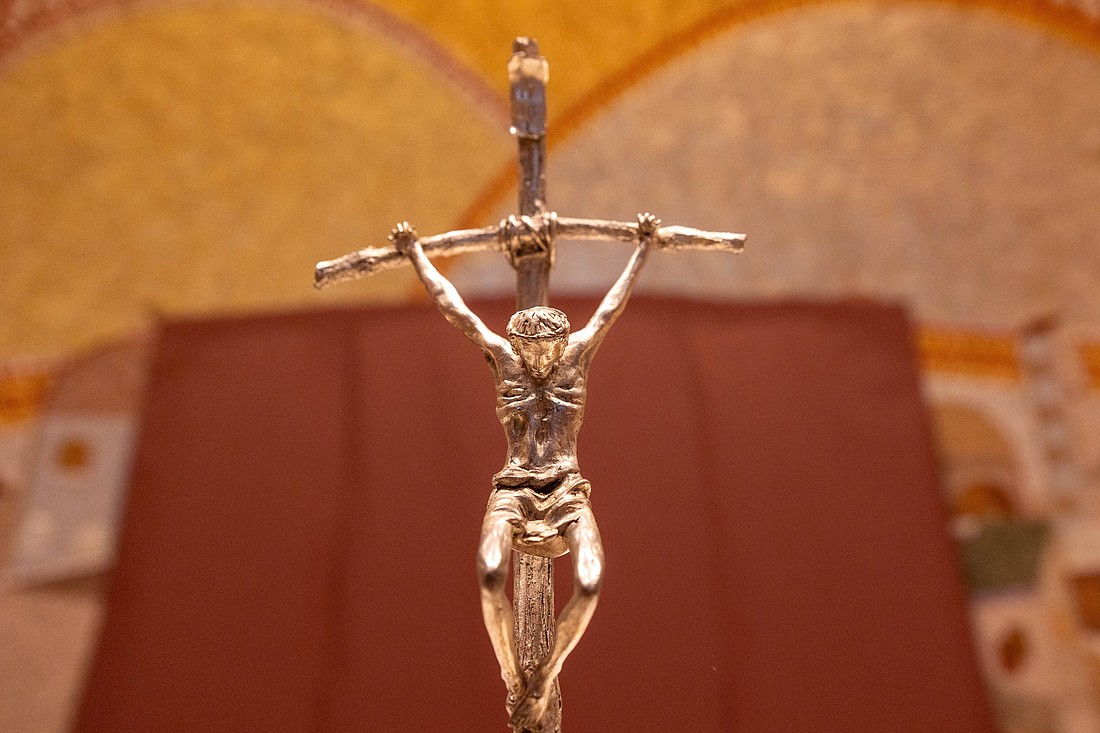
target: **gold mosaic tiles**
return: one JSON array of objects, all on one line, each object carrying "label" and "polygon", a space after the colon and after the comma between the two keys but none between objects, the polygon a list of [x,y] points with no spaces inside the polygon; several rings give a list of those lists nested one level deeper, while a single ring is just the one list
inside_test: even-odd
[{"label": "gold mosaic tiles", "polygon": [[334,299],[403,298],[407,290],[407,272],[373,279],[369,287],[344,287],[319,295],[310,286],[314,262],[383,239],[396,220],[408,218],[426,232],[450,227],[469,197],[457,181],[476,187],[504,163],[512,142],[426,67],[394,45],[306,9],[278,7],[202,7],[129,15],[27,59],[0,78],[0,309],[11,315],[0,335],[0,354],[55,353],[141,328],[154,313],[228,311],[326,303]]}]

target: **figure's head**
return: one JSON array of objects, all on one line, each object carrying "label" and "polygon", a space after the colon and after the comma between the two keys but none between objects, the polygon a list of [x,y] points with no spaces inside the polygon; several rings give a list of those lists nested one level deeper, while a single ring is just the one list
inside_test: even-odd
[{"label": "figure's head", "polygon": [[507,326],[507,333],[512,346],[522,359],[526,368],[531,375],[542,380],[547,377],[564,351],[569,335],[569,323],[565,314],[559,310],[545,306],[537,306],[514,313]]}]

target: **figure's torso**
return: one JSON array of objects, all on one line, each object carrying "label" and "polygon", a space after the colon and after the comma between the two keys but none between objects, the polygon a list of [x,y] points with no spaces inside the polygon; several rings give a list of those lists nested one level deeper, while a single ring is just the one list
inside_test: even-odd
[{"label": "figure's torso", "polygon": [[583,418],[586,395],[586,371],[573,361],[562,357],[545,380],[534,379],[524,368],[521,360],[517,356],[514,362],[496,365],[497,390],[496,413],[504,429],[508,445],[508,453],[504,470],[497,475],[497,482],[506,485],[537,484],[578,470],[576,451],[577,437]]}]

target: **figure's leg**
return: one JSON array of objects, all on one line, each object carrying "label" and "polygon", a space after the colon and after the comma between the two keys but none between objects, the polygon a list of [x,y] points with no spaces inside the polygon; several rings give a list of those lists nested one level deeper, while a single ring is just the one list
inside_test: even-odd
[{"label": "figure's leg", "polygon": [[478,554],[478,577],[484,621],[505,682],[511,696],[517,697],[523,685],[523,677],[517,661],[513,636],[513,609],[505,590],[515,529],[508,517],[489,511],[484,519]]},{"label": "figure's leg", "polygon": [[574,584],[574,592],[557,621],[555,642],[551,651],[533,671],[527,680],[524,695],[511,718],[513,722],[533,727],[546,710],[553,681],[559,674],[566,658],[576,646],[587,627],[596,607],[602,579],[604,563],[603,549],[595,519],[590,507],[584,506],[576,520],[567,529],[565,535],[572,557]]}]

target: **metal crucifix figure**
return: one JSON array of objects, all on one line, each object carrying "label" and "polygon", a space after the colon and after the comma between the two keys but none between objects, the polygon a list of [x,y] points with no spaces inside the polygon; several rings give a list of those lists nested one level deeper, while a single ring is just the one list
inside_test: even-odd
[{"label": "metal crucifix figure", "polygon": [[[393,247],[361,250],[317,265],[315,283],[317,288],[409,262],[444,316],[483,351],[494,374],[497,392],[496,412],[508,439],[505,466],[492,478],[492,491],[481,530],[477,561],[483,616],[508,693],[506,706],[514,733],[560,733],[560,699],[556,680],[565,660],[581,638],[595,610],[603,574],[604,555],[589,499],[591,485],[580,474],[576,448],[587,395],[587,377],[591,360],[612,324],[624,309],[643,266],[653,250],[700,249],[740,252],[745,238],[742,234],[708,232],[664,225],[650,213],[639,215],[636,223],[559,217],[545,208],[545,85],[548,67],[532,40],[519,38],[510,61],[513,127],[520,149],[520,216],[510,216],[498,225],[420,238],[408,223],[399,223],[390,236]],[[584,328],[572,332],[565,314],[548,306],[548,274],[554,258],[554,241],[557,237],[632,242],[637,245],[624,270]],[[503,337],[488,329],[428,257],[478,250],[505,252],[517,272],[517,308]],[[574,592],[554,626],[551,559],[571,554]],[[509,561],[515,550],[514,605],[504,593]]]}]

